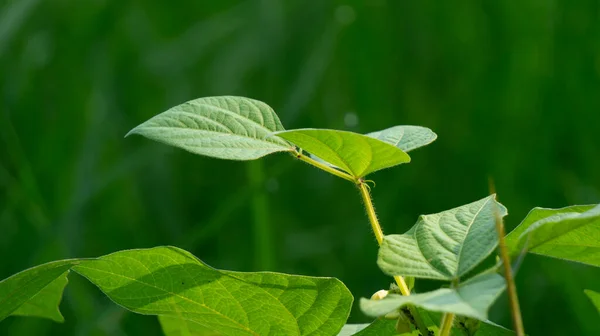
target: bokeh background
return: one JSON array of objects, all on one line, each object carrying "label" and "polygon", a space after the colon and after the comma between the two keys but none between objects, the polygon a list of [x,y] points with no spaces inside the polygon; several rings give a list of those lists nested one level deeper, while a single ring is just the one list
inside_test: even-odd
[{"label": "bokeh background", "polygon": [[[413,163],[374,174],[374,200],[386,233],[402,233],[414,224],[419,214],[434,213],[483,198],[489,193],[488,178],[492,177],[501,201],[509,208],[508,229],[513,229],[534,206],[554,207],[600,202],[600,6],[599,1],[441,2],[374,0],[353,1],[259,0],[231,1],[135,1],[1,0],[0,11],[0,278],[53,259],[100,256],[117,250],[169,244],[185,248],[216,268],[244,271],[270,270],[298,274],[339,277],[358,299],[388,286],[390,281],[375,265],[377,247],[354,186],[280,153],[254,162],[223,161],[196,156],[137,136],[123,139],[129,129],[174,105],[202,96],[241,95],[265,101],[278,112],[286,128],[317,127],[369,132],[401,124],[430,126],[440,137],[434,144],[412,153]],[[581,290],[600,290],[600,269],[528,255],[517,277],[526,329],[530,335],[600,335],[599,317]],[[129,313],[114,304],[76,274],[72,274],[61,307],[67,321],[61,325],[40,319],[10,318],[0,323],[0,335],[160,335],[156,318]],[[510,328],[507,304],[504,296],[493,308],[490,319]],[[349,321],[364,322],[369,320],[355,307]],[[418,291],[440,284],[421,282]]]}]

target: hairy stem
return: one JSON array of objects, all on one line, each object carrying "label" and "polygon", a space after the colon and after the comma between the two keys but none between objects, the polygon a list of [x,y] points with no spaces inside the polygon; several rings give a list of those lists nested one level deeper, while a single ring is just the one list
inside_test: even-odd
[{"label": "hairy stem", "polygon": [[[378,244],[382,244],[384,235],[375,212],[368,186],[363,180],[359,180],[357,185],[359,189],[364,202],[366,211]],[[425,325],[416,307],[409,305],[408,308],[412,316],[413,316],[415,325],[422,335],[429,335],[428,329]],[[399,287],[402,294],[406,296],[410,295],[410,290],[403,277],[399,276],[394,276],[394,279]]]},{"label": "hairy stem", "polygon": [[455,319],[455,314],[451,313],[445,313],[442,318],[439,334],[439,336],[449,336],[452,328],[454,317]]},{"label": "hairy stem", "polygon": [[[365,205],[366,211],[378,244],[381,245],[383,241],[383,233],[374,209],[368,185],[361,178],[356,178],[349,174],[315,160],[303,154],[301,149],[298,151],[292,152],[296,158],[334,175],[354,183],[358,186]],[[409,304],[408,308],[414,320],[415,325],[422,335],[427,336],[429,335],[429,331],[422,319],[417,308]],[[400,276],[394,276],[394,279],[398,285],[402,294],[405,295],[410,295],[410,290],[404,278]]]},{"label": "hairy stem", "polygon": [[312,165],[320,169],[351,182],[356,183],[356,179],[350,175],[344,172],[322,163],[313,159],[308,156],[304,155],[301,151],[293,153],[295,157],[300,160]]},{"label": "hairy stem", "polygon": [[523,336],[525,335],[519,303],[514,278],[512,272],[509,254],[506,246],[505,237],[505,232],[503,220],[497,210],[496,212],[495,217],[496,227],[498,235],[500,256],[502,260],[504,271],[504,275],[507,287],[507,291],[513,324],[516,336]]}]

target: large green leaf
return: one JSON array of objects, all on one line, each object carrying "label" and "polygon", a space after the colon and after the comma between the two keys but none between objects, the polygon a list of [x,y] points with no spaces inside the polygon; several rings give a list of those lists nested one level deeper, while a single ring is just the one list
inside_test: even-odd
[{"label": "large green leaf", "polygon": [[583,206],[574,206],[558,209],[534,208],[517,228],[506,236],[507,243],[513,254],[518,253],[523,248],[532,253],[573,261],[600,267],[600,205],[587,205]]},{"label": "large green leaf", "polygon": [[152,118],[133,129],[128,134],[140,134],[151,139],[184,149],[193,153],[222,159],[243,160],[253,160],[275,152],[294,150],[292,146],[282,139],[271,133],[284,130],[278,117],[270,106],[262,102],[244,97],[223,96],[215,97],[199,98],[174,107]]},{"label": "large green leaf", "polygon": [[386,298],[379,300],[371,300],[362,298],[360,301],[360,306],[363,312],[370,316],[376,317],[383,316],[404,306],[411,304],[430,311],[454,313],[460,315],[475,318],[481,320],[487,320],[487,313],[489,308],[505,288],[505,281],[500,275],[493,273],[489,273],[476,276],[461,284],[456,288],[444,288],[429,292],[405,296],[394,294],[390,294]]},{"label": "large green leaf", "polygon": [[362,177],[378,170],[391,167],[400,164],[410,162],[410,156],[398,148],[390,144],[371,137],[351,132],[335,130],[319,129],[298,129],[281,132],[277,132],[276,134],[294,144],[302,149],[343,170],[355,177]]},{"label": "large green leaf", "polygon": [[158,318],[165,336],[225,336],[225,335],[216,331],[207,328],[199,324],[189,320],[168,316],[158,316]]},{"label": "large green leaf", "polygon": [[62,316],[58,310],[58,306],[62,292],[66,283],[66,274],[70,268],[80,262],[79,260],[63,260],[48,263],[31,268],[16,274],[0,282],[0,321],[12,314],[41,317],[51,319],[59,322],[63,320]]},{"label": "large green leaf", "polygon": [[484,259],[496,248],[498,240],[495,224],[495,217],[496,211],[501,217],[507,214],[506,208],[495,200],[495,194],[478,201],[440,213],[420,216],[416,224],[407,233],[400,235],[386,235],[379,251],[378,265],[386,274],[445,280],[455,280],[464,275],[472,269]]},{"label": "large green leaf", "polygon": [[82,264],[72,269],[87,278],[118,304],[137,313],[187,319],[197,323],[205,328],[229,335],[332,335],[337,333],[345,323],[353,301],[352,296],[346,287],[337,279],[296,276],[268,272],[246,273],[216,270],[206,265],[186,251],[173,247],[159,247],[150,249],[133,250],[117,252]]},{"label": "large green leaf", "polygon": [[366,134],[366,135],[391,144],[406,152],[425,146],[436,140],[437,134],[428,128],[419,126],[404,125],[400,126],[395,126],[379,131]]},{"label": "large green leaf", "polygon": [[600,293],[590,290],[585,289],[584,292],[589,298],[592,302],[593,305],[595,306],[599,313],[600,313]]}]

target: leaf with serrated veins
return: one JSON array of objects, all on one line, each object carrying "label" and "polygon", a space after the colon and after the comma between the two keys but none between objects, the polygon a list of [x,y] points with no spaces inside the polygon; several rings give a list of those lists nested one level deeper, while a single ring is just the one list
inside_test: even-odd
[{"label": "leaf with serrated veins", "polygon": [[400,164],[410,162],[410,157],[405,152],[390,144],[377,139],[360,134],[345,131],[322,129],[298,129],[275,133],[280,137],[287,140],[302,149],[343,170],[357,178],[365,176],[373,172]]},{"label": "leaf with serrated veins", "polygon": [[64,320],[58,309],[63,290],[66,284],[66,277],[69,269],[81,261],[77,260],[63,260],[48,263],[31,268],[16,274],[6,279],[0,281],[0,321],[11,315],[32,316],[46,318],[59,322]]},{"label": "leaf with serrated veins", "polygon": [[519,226],[506,236],[506,242],[514,255],[524,248],[531,253],[583,263],[594,266],[600,267],[600,205],[577,205],[559,209],[533,208]]},{"label": "leaf with serrated veins", "polygon": [[490,307],[505,288],[505,281],[500,275],[493,273],[489,273],[476,276],[461,284],[456,288],[444,288],[424,293],[414,294],[407,296],[392,294],[381,300],[371,300],[363,298],[360,301],[361,310],[366,314],[374,317],[383,316],[400,308],[407,305],[414,305],[430,311],[455,314],[475,318],[481,320],[487,320],[487,313]]},{"label": "leaf with serrated veins", "polygon": [[378,265],[386,273],[390,275],[412,276],[416,278],[425,278],[443,280],[455,280],[466,274],[489,255],[496,248],[498,241],[495,223],[497,213],[501,218],[507,214],[506,208],[495,200],[495,194],[481,200],[440,213],[420,216],[416,224],[407,232],[401,235],[389,235],[385,236],[378,255]]},{"label": "leaf with serrated veins", "polygon": [[293,147],[284,140],[271,133],[284,130],[280,120],[271,107],[264,103],[256,100],[242,97],[226,96],[195,99],[174,107],[152,118],[133,129],[128,134],[139,134],[151,139],[186,150],[193,153],[222,159],[241,160],[253,160],[275,152],[292,151]]},{"label": "leaf with serrated veins", "polygon": [[84,276],[103,291],[113,301],[130,310],[141,314],[158,315],[189,320],[207,329],[226,335],[334,335],[342,328],[348,316],[353,299],[347,288],[338,279],[298,276],[267,272],[245,273],[219,270],[211,268],[186,251],[173,247],[158,247],[149,249],[132,250],[117,252],[77,266],[73,270]]},{"label": "leaf with serrated veins", "polygon": [[406,152],[428,145],[437,139],[437,134],[430,129],[425,127],[408,125],[403,125],[399,126],[395,126],[379,131],[366,134],[367,136],[372,137],[391,144]]}]

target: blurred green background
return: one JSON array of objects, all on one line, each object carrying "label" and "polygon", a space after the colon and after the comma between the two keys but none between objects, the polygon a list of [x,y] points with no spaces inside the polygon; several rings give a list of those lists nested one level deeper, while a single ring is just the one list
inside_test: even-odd
[{"label": "blurred green background", "polygon": [[[154,115],[192,98],[216,95],[241,95],[265,101],[275,109],[287,128],[316,127],[368,132],[400,124],[426,125],[440,135],[436,143],[412,153],[413,163],[374,174],[374,199],[385,233],[402,233],[414,224],[419,214],[438,212],[486,197],[489,177],[493,178],[500,199],[508,208],[507,229],[512,229],[535,206],[553,207],[600,202],[600,5],[598,1],[448,2],[372,0],[355,1],[257,0],[235,1],[133,1],[1,0],[0,9],[0,279],[34,265],[60,258],[98,256],[119,250],[169,244],[185,248],[216,268],[244,271],[270,270],[298,274],[339,277],[359,299],[389,285],[390,280],[375,266],[377,247],[354,186],[280,153],[255,162],[222,161],[196,156],[137,136],[124,139],[125,132]],[[517,277],[526,329],[530,335],[600,335],[599,317],[581,290],[587,288],[600,291],[600,269],[528,255]],[[0,323],[0,335],[160,335],[156,318],[127,313],[76,274],[72,274],[61,307],[67,321],[61,325],[40,319],[10,318]],[[510,328],[505,297],[492,308],[491,319]],[[369,320],[355,307],[349,321],[364,322]],[[440,284],[420,282],[416,289],[424,290]]]}]

